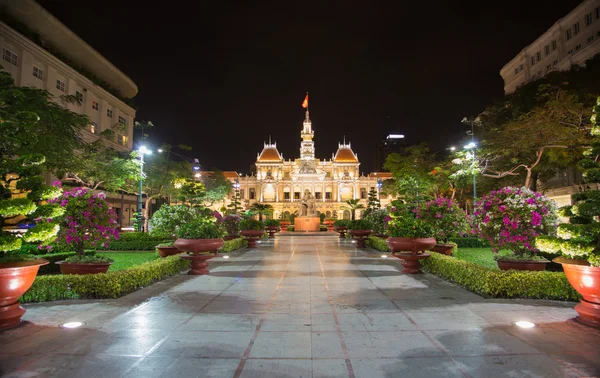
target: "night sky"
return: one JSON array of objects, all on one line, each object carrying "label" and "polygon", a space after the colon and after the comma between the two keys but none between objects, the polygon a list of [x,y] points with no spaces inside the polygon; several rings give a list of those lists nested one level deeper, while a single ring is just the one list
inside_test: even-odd
[{"label": "night sky", "polygon": [[503,83],[498,70],[525,47],[581,2],[577,0],[508,2],[416,1],[280,1],[239,2],[227,1],[200,2],[180,1],[158,2],[162,6],[151,6],[151,2],[131,0],[92,2],[77,0],[38,0],[42,5],[133,80],[140,89],[136,98],[137,120],[150,120],[157,126],[147,143],[157,149],[161,143],[188,144],[194,148],[185,155],[198,158],[204,169],[235,170],[246,173],[270,135],[286,160],[298,157],[304,112],[301,105],[305,92],[309,92],[317,158],[330,158],[345,135],[361,161],[361,172],[373,172],[373,155],[378,142],[391,132],[404,133],[409,144],[427,141],[434,151],[456,143],[467,129],[459,122],[463,117],[477,114],[503,94]]}]

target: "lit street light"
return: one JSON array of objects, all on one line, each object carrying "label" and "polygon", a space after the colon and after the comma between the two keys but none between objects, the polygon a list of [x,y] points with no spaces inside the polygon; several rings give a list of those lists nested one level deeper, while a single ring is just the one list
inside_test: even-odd
[{"label": "lit street light", "polygon": [[[475,142],[471,142],[463,147],[467,150],[472,150],[472,159],[474,164],[476,164],[476,149],[477,145]],[[476,191],[476,172],[474,169],[473,174],[473,192],[474,190],[473,199],[473,207],[477,206],[476,205],[477,196]]]},{"label": "lit street light", "polygon": [[138,149],[140,160],[140,174],[139,193],[137,210],[138,216],[138,231],[141,232],[143,231],[143,222],[145,218],[142,213],[143,211],[143,192],[142,194],[143,186],[143,178],[145,178],[145,174],[143,170],[144,160],[144,154],[148,155],[152,154],[152,151],[148,149],[144,146],[142,146]]}]

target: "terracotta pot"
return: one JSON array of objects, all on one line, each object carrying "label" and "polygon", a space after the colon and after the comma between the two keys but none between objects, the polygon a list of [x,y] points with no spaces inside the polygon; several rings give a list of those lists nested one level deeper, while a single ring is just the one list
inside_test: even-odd
[{"label": "terracotta pot", "polygon": [[450,256],[454,255],[453,254],[454,245],[450,244],[436,244],[431,250],[431,251]]},{"label": "terracotta pot", "polygon": [[540,261],[506,260],[497,260],[497,264],[500,270],[511,270],[509,269],[517,270],[538,271],[544,271],[548,262],[546,261]]},{"label": "terracotta pot", "polygon": [[248,248],[255,248],[257,240],[264,234],[264,230],[243,230],[240,232],[242,236],[246,237],[246,238],[248,242]]},{"label": "terracotta pot", "polygon": [[430,254],[426,253],[415,254],[411,253],[393,253],[393,255],[402,261],[403,268],[402,273],[411,274],[418,274],[422,273],[420,269],[420,260],[430,257]]},{"label": "terracotta pot", "polygon": [[592,267],[588,265],[587,261],[574,260],[558,257],[552,261],[562,264],[566,276],[569,282],[577,292],[581,294],[583,298],[580,301],[574,308],[580,315],[575,319],[582,323],[593,327],[600,328],[600,267]]},{"label": "terracotta pot", "polygon": [[365,248],[366,244],[365,239],[372,234],[372,230],[349,230],[349,232],[352,237],[356,242],[358,248]]},{"label": "terracotta pot", "polygon": [[409,238],[393,237],[389,237],[386,241],[386,243],[390,249],[391,252],[402,251],[411,252],[414,254],[421,251],[427,251],[432,249],[436,244],[436,240],[433,238]]},{"label": "terracotta pot", "polygon": [[174,243],[175,247],[176,247],[181,251],[188,252],[196,254],[202,252],[212,252],[216,253],[224,244],[224,240],[221,238],[197,239],[192,239],[178,238]]},{"label": "terracotta pot", "polygon": [[107,273],[112,263],[105,262],[91,263],[76,263],[63,261],[59,261],[54,263],[60,266],[61,274],[73,274],[77,275],[96,274]]},{"label": "terracotta pot", "polygon": [[266,232],[268,232],[269,236],[269,238],[273,238],[275,237],[274,234],[279,230],[278,226],[267,226],[269,227],[265,227]]},{"label": "terracotta pot", "polygon": [[180,256],[180,259],[189,260],[191,270],[187,273],[190,275],[205,275],[210,273],[208,269],[207,270],[208,264],[206,261],[213,258],[219,254],[215,252],[214,254],[188,255],[184,255]]},{"label": "terracotta pot", "polygon": [[181,252],[177,247],[173,246],[169,246],[159,247],[157,246],[156,248],[160,256],[163,258],[181,253]]},{"label": "terracotta pot", "polygon": [[336,226],[335,225],[334,230],[339,233],[339,238],[341,239],[345,239],[346,237],[346,233],[348,229],[347,227],[340,226]]},{"label": "terracotta pot", "polygon": [[38,272],[40,266],[50,263],[43,259],[25,261],[1,264],[0,267],[0,330],[11,328],[19,324],[22,316],[27,311],[20,306],[19,299],[31,286]]},{"label": "terracotta pot", "polygon": [[334,232],[334,227],[332,222],[331,224],[327,224],[327,232]]},{"label": "terracotta pot", "polygon": [[280,221],[281,232],[282,231],[287,231],[287,227],[292,223],[289,221]]}]

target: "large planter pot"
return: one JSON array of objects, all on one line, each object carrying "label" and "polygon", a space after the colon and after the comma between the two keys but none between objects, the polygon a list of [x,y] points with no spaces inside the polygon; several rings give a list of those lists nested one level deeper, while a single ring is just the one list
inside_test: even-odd
[{"label": "large planter pot", "polygon": [[181,253],[181,252],[177,247],[173,246],[167,246],[159,247],[157,246],[156,248],[159,254],[162,258],[165,258],[169,256],[174,255]]},{"label": "large planter pot", "polygon": [[19,324],[22,316],[26,311],[20,305],[19,299],[31,286],[38,272],[40,266],[50,263],[43,259],[33,260],[2,264],[0,266],[0,330],[11,328]]},{"label": "large planter pot", "polygon": [[339,238],[341,239],[345,239],[346,237],[346,233],[348,229],[347,227],[339,226],[335,226],[334,228],[335,232],[338,232],[339,234]]},{"label": "large planter pot", "polygon": [[208,269],[207,270],[208,265],[207,260],[211,259],[218,255],[215,250],[215,254],[202,254],[198,255],[194,254],[190,255],[184,255],[180,256],[180,259],[187,260],[190,262],[190,271],[188,271],[188,275],[205,275],[210,273]]},{"label": "large planter pot", "polygon": [[255,248],[257,240],[264,234],[264,230],[243,230],[239,233],[246,238],[248,242],[248,248]]},{"label": "large planter pot", "polygon": [[512,269],[515,270],[538,271],[542,271],[546,269],[547,261],[538,261],[516,260],[497,260],[497,264],[500,270],[508,270]]},{"label": "large planter pot", "polygon": [[365,248],[366,244],[365,240],[372,234],[372,230],[350,230],[349,232],[352,237],[356,242],[356,244],[358,248]]},{"label": "large planter pot", "polygon": [[199,239],[192,239],[178,238],[174,243],[175,247],[177,247],[180,251],[192,253],[197,254],[203,252],[212,252],[216,253],[224,244],[224,240],[221,238]]},{"label": "large planter pot", "polygon": [[409,238],[393,237],[389,237],[386,241],[386,243],[390,249],[391,252],[401,251],[412,252],[414,255],[421,251],[428,251],[432,249],[436,244],[435,238]]},{"label": "large planter pot", "polygon": [[579,315],[576,320],[582,323],[593,327],[600,328],[600,267],[590,267],[587,262],[579,260],[572,260],[559,257],[552,261],[562,264],[565,274],[569,282],[577,292],[581,294],[583,298],[580,301],[574,308]]},{"label": "large planter pot", "polygon": [[281,232],[282,231],[287,231],[287,227],[292,223],[289,221],[280,221]]},{"label": "large planter pot", "polygon": [[269,238],[275,238],[275,233],[278,232],[279,228],[278,226],[267,226],[269,227],[265,227],[266,232],[269,234]]},{"label": "large planter pot", "polygon": [[409,253],[395,253],[394,251],[393,255],[402,261],[403,268],[402,273],[411,274],[418,274],[422,273],[420,269],[420,260],[430,257],[430,253],[421,253],[417,254]]},{"label": "large planter pot", "polygon": [[62,274],[70,274],[81,275],[94,274],[107,273],[112,263],[108,262],[88,263],[78,263],[62,261],[59,261],[54,263],[60,266],[60,270]]},{"label": "large planter pot", "polygon": [[431,250],[431,251],[450,256],[452,256],[453,252],[454,246],[453,244],[436,244]]},{"label": "large planter pot", "polygon": [[327,226],[327,232],[333,232],[334,230],[334,225],[333,227],[334,221],[327,221],[327,220],[322,223],[326,226]]}]

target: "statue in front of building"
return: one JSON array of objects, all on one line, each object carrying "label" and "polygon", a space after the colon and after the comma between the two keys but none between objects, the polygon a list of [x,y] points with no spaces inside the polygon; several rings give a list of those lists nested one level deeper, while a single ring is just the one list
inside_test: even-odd
[{"label": "statue in front of building", "polygon": [[310,193],[309,189],[305,189],[304,195],[301,201],[300,210],[300,216],[307,216],[312,217],[316,216],[316,211],[315,200],[314,196]]}]

